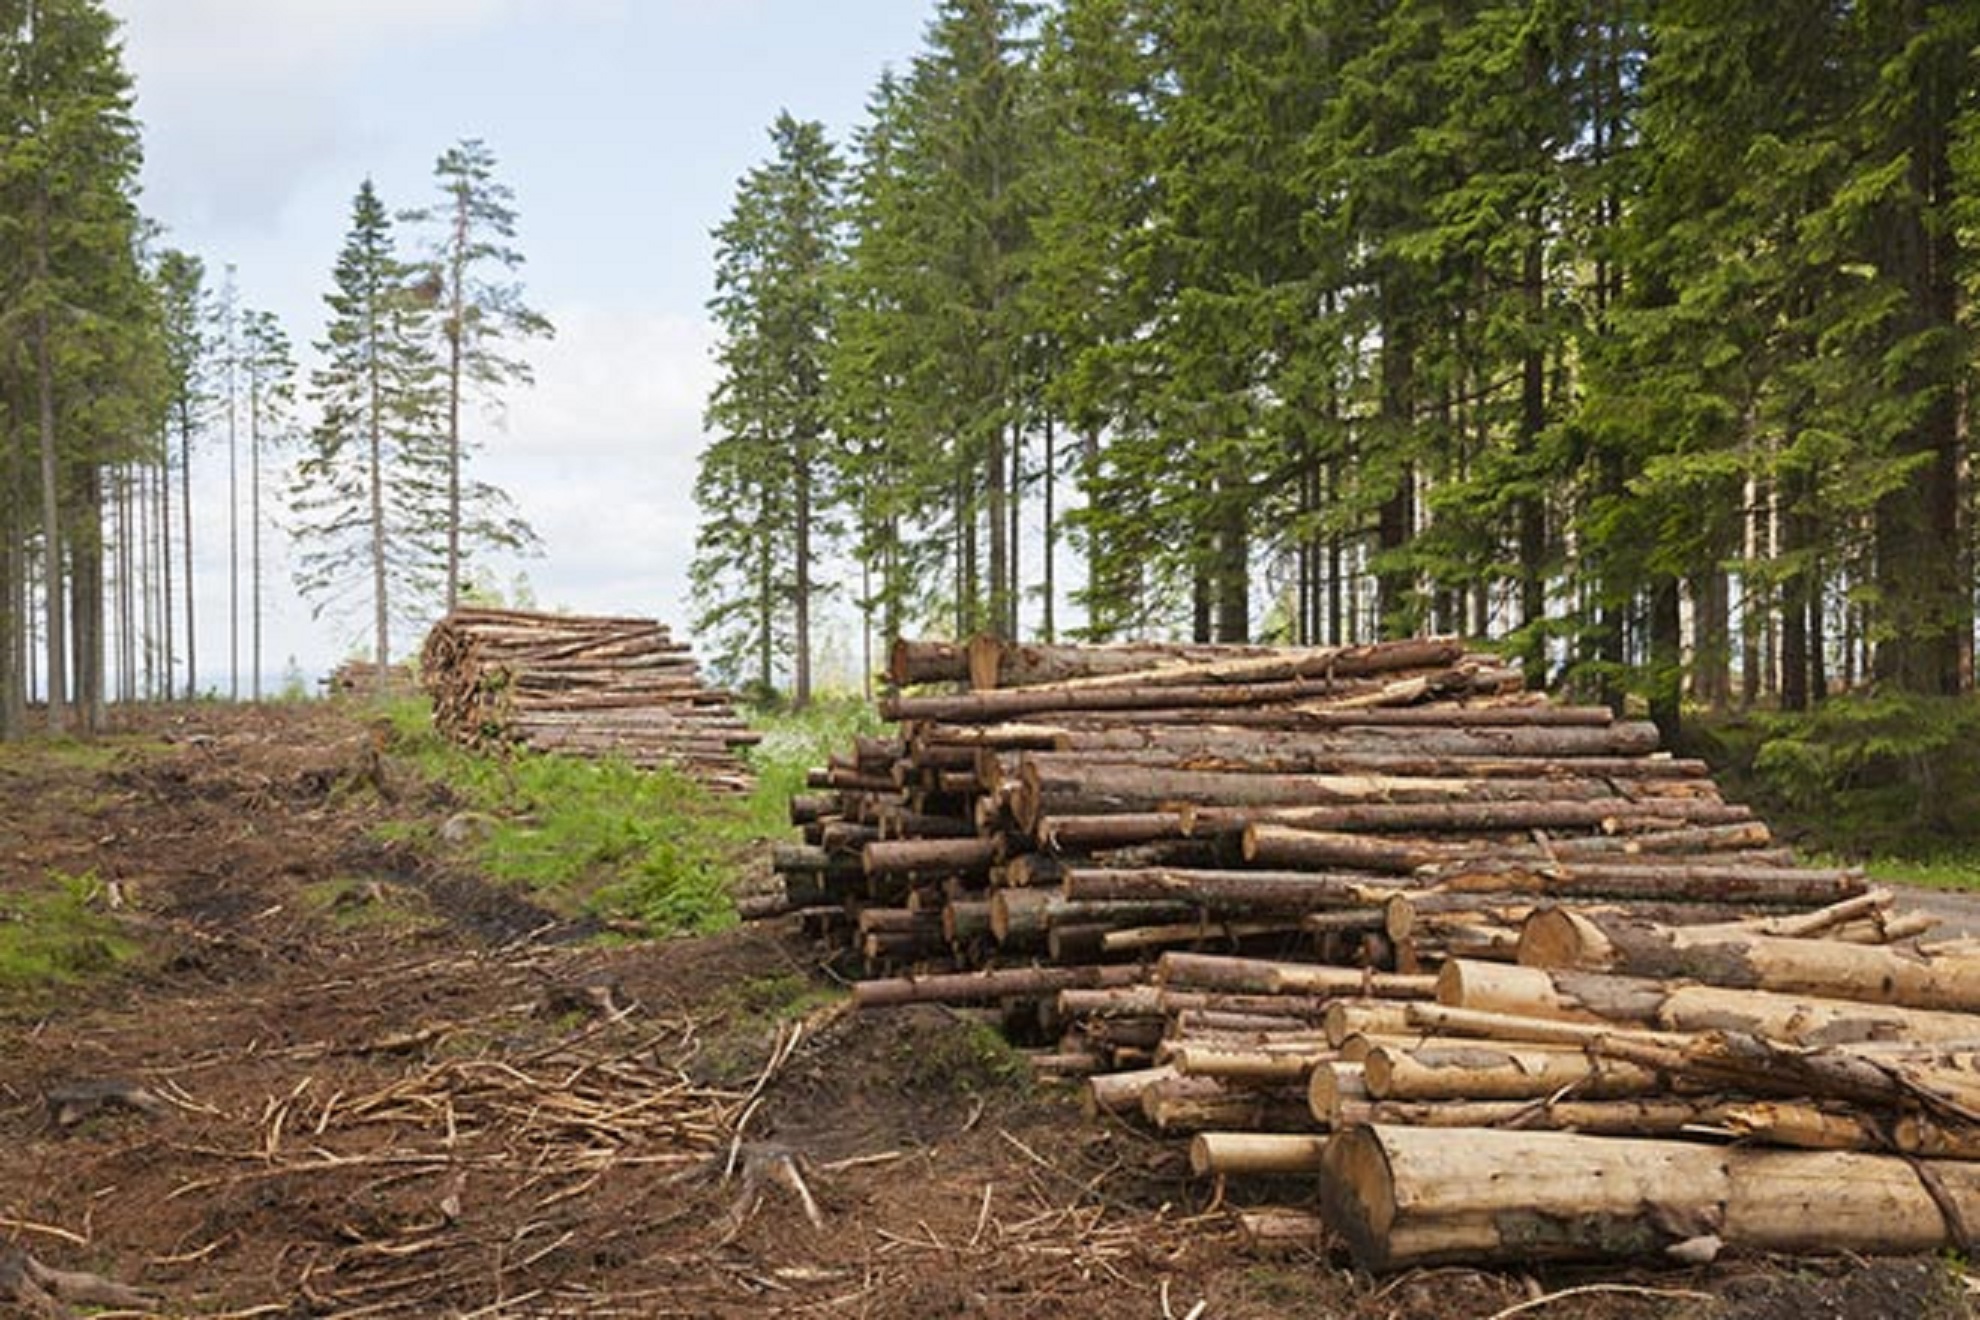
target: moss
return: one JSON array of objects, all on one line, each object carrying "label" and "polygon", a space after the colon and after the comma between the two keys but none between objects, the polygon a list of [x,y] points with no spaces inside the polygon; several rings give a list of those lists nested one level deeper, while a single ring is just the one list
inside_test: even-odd
[{"label": "moss", "polygon": [[41,886],[0,895],[0,992],[12,999],[36,1002],[53,990],[114,972],[134,955],[137,945],[122,934],[115,917],[103,909],[103,887],[94,874],[68,875],[52,871]]}]

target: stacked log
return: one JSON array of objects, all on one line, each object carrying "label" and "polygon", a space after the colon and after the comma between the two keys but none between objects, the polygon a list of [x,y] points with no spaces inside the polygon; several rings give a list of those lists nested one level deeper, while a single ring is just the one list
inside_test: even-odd
[{"label": "stacked log", "polygon": [[1853,869],[1802,865],[1744,807],[1724,801],[1702,764],[1661,753],[1651,726],[1529,696],[1497,662],[1436,640],[1316,652],[1194,647],[1019,648],[984,640],[897,645],[891,672],[900,683],[957,685],[888,698],[890,730],[822,769],[792,811],[807,841],[779,859],[788,905],[867,964],[854,1000],[867,1007],[922,1000],[994,1005],[1039,1048],[1033,1067],[1084,1087],[1089,1113],[1189,1140],[1192,1165],[1278,1240],[1313,1244],[1315,1223],[1366,1267],[1666,1256],[1694,1263],[1721,1251],[1965,1249],[1980,1149],[1980,949],[1922,942],[1930,921],[1897,911]]},{"label": "stacked log", "polygon": [[471,746],[513,746],[591,758],[619,757],[640,768],[675,765],[718,790],[747,791],[751,780],[738,750],[759,740],[735,711],[731,694],[704,685],[687,644],[673,640],[664,624],[646,618],[586,617],[509,610],[469,609],[452,612],[433,627],[422,648],[419,678],[433,702],[436,726],[455,740]]},{"label": "stacked log", "polygon": [[410,665],[394,664],[386,666],[382,674],[374,662],[360,659],[347,659],[339,664],[323,682],[326,694],[332,697],[415,697],[420,690],[417,676]]}]

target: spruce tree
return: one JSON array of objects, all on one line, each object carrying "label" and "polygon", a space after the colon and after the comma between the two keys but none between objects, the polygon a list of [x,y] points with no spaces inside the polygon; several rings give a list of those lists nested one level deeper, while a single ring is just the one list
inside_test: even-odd
[{"label": "spruce tree", "polygon": [[793,702],[801,708],[811,700],[814,604],[826,586],[816,568],[820,550],[837,527],[833,504],[825,354],[833,332],[829,277],[838,258],[837,197],[843,165],[821,126],[783,113],[771,128],[773,158],[742,179],[729,218],[717,230],[716,294],[710,305],[723,337],[717,355],[723,373],[708,407],[708,423],[719,434],[702,456],[695,494],[703,513],[692,576],[703,608],[699,621],[725,664],[736,669],[749,656],[757,685],[767,691],[788,664]]},{"label": "spruce tree", "polygon": [[263,535],[265,523],[262,507],[263,474],[267,457],[293,439],[296,370],[288,337],[277,318],[271,312],[249,309],[243,317],[241,367],[244,387],[249,459],[250,584],[249,589],[251,697],[258,702],[262,698],[263,584]]},{"label": "spruce tree", "polygon": [[519,353],[525,341],[554,334],[550,319],[526,304],[518,274],[525,258],[515,242],[518,217],[513,190],[496,178],[494,153],[480,139],[466,139],[442,152],[433,169],[441,200],[403,217],[432,231],[423,260],[422,293],[434,302],[443,348],[447,455],[445,608],[452,612],[458,601],[467,561],[477,549],[518,549],[536,545],[537,537],[502,490],[466,477],[467,461],[478,446],[468,438],[463,420],[463,405],[477,403],[499,419],[504,390],[533,383],[532,367]]},{"label": "spruce tree", "polygon": [[421,620],[443,600],[444,506],[448,457],[444,434],[442,370],[432,349],[429,301],[412,282],[416,273],[398,257],[390,217],[368,178],[354,198],[350,228],[335,266],[333,291],[324,296],[332,315],[317,348],[323,363],[311,373],[309,396],[320,412],[292,481],[291,505],[297,542],[297,585],[318,613],[350,614],[367,606],[371,648],[380,684],[390,660],[393,624]]}]

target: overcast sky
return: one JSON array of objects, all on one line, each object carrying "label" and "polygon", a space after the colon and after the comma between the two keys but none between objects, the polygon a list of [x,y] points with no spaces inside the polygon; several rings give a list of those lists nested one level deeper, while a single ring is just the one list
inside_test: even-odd
[{"label": "overcast sky", "polygon": [[[904,68],[919,49],[930,0],[107,0],[124,23],[125,61],[136,81],[146,152],[144,210],[167,228],[164,241],[202,256],[215,280],[231,262],[243,303],[280,315],[307,366],[325,323],[324,296],[359,182],[369,175],[393,210],[429,202],[433,158],[461,138],[483,138],[517,195],[527,297],[558,326],[555,342],[531,349],[538,385],[513,397],[503,432],[486,431],[482,475],[507,489],[545,540],[547,555],[518,565],[545,607],[653,615],[687,631],[686,573],[696,517],[691,495],[702,408],[713,379],[705,304],[711,292],[712,229],[725,215],[738,177],[768,154],[767,128],[781,109],[822,122],[843,145],[884,67]],[[197,452],[200,688],[228,690],[224,448]],[[278,557],[269,569],[263,685],[274,685],[292,656],[313,681],[345,654],[362,630],[350,621],[313,623]]]}]

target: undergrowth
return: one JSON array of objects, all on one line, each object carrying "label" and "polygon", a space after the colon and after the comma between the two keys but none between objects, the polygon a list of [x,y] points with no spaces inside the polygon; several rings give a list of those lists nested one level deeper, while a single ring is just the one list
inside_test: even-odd
[{"label": "undergrowth", "polygon": [[498,756],[473,753],[446,741],[434,730],[425,700],[411,698],[388,707],[394,755],[412,764],[423,779],[445,785],[472,811],[487,818],[464,842],[486,875],[521,887],[561,909],[633,921],[654,932],[717,930],[735,921],[732,891],[764,841],[789,836],[788,799],[803,787],[805,770],[848,746],[855,735],[878,727],[870,706],[849,700],[821,703],[804,713],[761,713],[753,721],[765,736],[747,755],[758,783],[744,798],[715,794],[687,775],[664,767],[643,771],[623,762],[526,753]]},{"label": "undergrowth", "polygon": [[94,874],[70,875],[50,872],[45,886],[0,894],[0,991],[11,995],[40,992],[109,970],[131,957],[137,946],[120,934],[115,920],[102,908],[103,887]]},{"label": "undergrowth", "polygon": [[1750,803],[1783,835],[1818,851],[1855,861],[1870,861],[1872,873],[1884,878],[1970,887],[1980,876],[1980,701],[1967,698],[1930,698],[1893,694],[1865,694],[1834,698],[1807,714],[1761,713],[1722,720],[1704,719],[1692,728],[1695,749],[1708,757],[1731,796]]},{"label": "undergrowth", "polygon": [[597,761],[521,752],[505,756],[478,755],[447,742],[433,728],[426,703],[408,699],[389,708],[394,754],[410,762],[424,779],[445,785],[472,810],[486,815],[486,825],[463,842],[489,877],[525,888],[554,907],[636,922],[653,932],[712,931],[734,922],[729,892],[735,868],[730,854],[738,810],[683,774],[664,768],[644,772],[616,759]]}]

